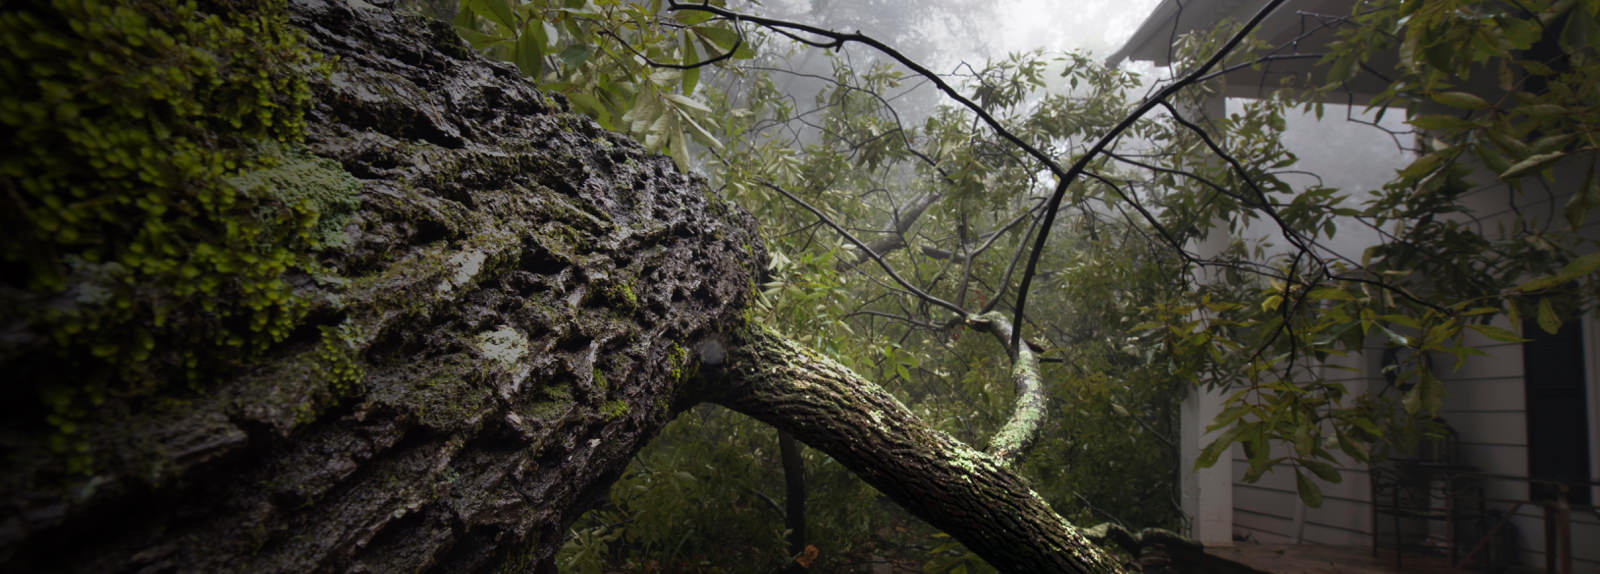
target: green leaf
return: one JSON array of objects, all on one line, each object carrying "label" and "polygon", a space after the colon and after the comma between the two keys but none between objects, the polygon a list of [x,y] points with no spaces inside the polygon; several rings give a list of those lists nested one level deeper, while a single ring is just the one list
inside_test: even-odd
[{"label": "green leaf", "polygon": [[1270,449],[1267,442],[1265,425],[1256,425],[1252,432],[1241,439],[1241,445],[1248,459],[1253,467],[1269,466],[1273,463],[1268,460]]},{"label": "green leaf", "polygon": [[680,123],[670,134],[669,147],[670,155],[675,159],[680,169],[686,169],[690,166],[689,157],[686,145],[686,139]]},{"label": "green leaf", "polygon": [[1342,477],[1335,467],[1325,462],[1317,460],[1304,459],[1299,461],[1301,465],[1310,470],[1319,478],[1325,481],[1336,484],[1342,482]]},{"label": "green leaf", "polygon": [[1309,506],[1313,508],[1320,508],[1323,501],[1323,495],[1320,488],[1313,481],[1297,468],[1295,471],[1297,488],[1300,498]]},{"label": "green leaf", "polygon": [[490,47],[507,42],[506,38],[486,34],[475,29],[463,28],[457,28],[457,32],[476,50],[484,50]]},{"label": "green leaf", "polygon": [[1553,104],[1528,104],[1516,108],[1516,111],[1533,117],[1546,118],[1557,118],[1566,116],[1570,113],[1565,107]]},{"label": "green leaf", "polygon": [[1455,91],[1436,93],[1430,97],[1433,101],[1449,107],[1472,110],[1479,110],[1489,108],[1490,104],[1482,98],[1471,93]]},{"label": "green leaf", "polygon": [[662,96],[676,105],[675,107],[686,108],[705,113],[711,113],[712,111],[709,107],[692,98],[673,93],[666,93]]},{"label": "green leaf", "polygon": [[1521,337],[1509,330],[1491,325],[1483,325],[1469,324],[1467,327],[1495,341],[1503,342],[1518,343],[1525,342],[1529,340]]},{"label": "green leaf", "polygon": [[514,31],[518,29],[517,21],[510,0],[468,0],[468,5],[476,13],[486,18],[500,26],[507,31]]},{"label": "green leaf", "polygon": [[1517,158],[1525,158],[1529,153],[1527,144],[1510,133],[1510,128],[1498,122],[1495,127],[1484,132],[1492,142]]},{"label": "green leaf", "polygon": [[[524,33],[516,39],[516,49],[513,63],[525,74],[537,80],[543,73],[543,42],[533,34]],[[530,28],[539,28],[536,24],[530,22]]]},{"label": "green leaf", "polygon": [[1565,152],[1553,152],[1533,155],[1515,164],[1499,175],[1503,179],[1514,179],[1542,169],[1551,163],[1567,155]]},{"label": "green leaf", "polygon": [[737,32],[728,28],[714,27],[699,27],[691,29],[696,35],[719,55],[733,49],[735,45],[739,43],[739,36]]},{"label": "green leaf", "polygon": [[1562,270],[1560,275],[1571,278],[1578,278],[1600,270],[1600,253],[1592,253],[1578,258],[1567,264]]},{"label": "green leaf", "polygon": [[554,24],[548,21],[540,20],[542,33],[540,37],[546,50],[558,46],[560,42],[560,31]]},{"label": "green leaf", "polygon": [[1309,423],[1302,423],[1297,426],[1293,438],[1293,443],[1296,453],[1302,456],[1309,456],[1313,453],[1315,446],[1314,439],[1311,433],[1311,428]]},{"label": "green leaf", "polygon": [[1222,453],[1235,442],[1242,433],[1252,426],[1241,423],[1230,428],[1216,439],[1203,448],[1196,458],[1195,469],[1208,468],[1214,465]]},{"label": "green leaf", "polygon": [[[1579,230],[1587,219],[1587,214],[1592,208],[1600,205],[1593,186],[1586,184],[1580,191],[1573,193],[1563,210],[1569,224],[1574,231]],[[1593,175],[1592,169],[1588,175],[1591,179]]]},{"label": "green leaf", "polygon": [[679,23],[685,26],[695,26],[713,18],[715,15],[710,12],[690,9],[678,11],[674,17]]},{"label": "green leaf", "polygon": [[693,30],[717,57],[734,49],[733,59],[747,59],[754,56],[753,48],[746,42],[741,42],[739,33],[731,29],[716,27],[698,27]]},{"label": "green leaf", "polygon": [[1529,19],[1517,18],[1506,18],[1499,20],[1501,31],[1511,43],[1511,48],[1515,50],[1525,50],[1531,47],[1539,38],[1541,34],[1540,26],[1535,22]]},{"label": "green leaf", "polygon": [[1250,412],[1252,408],[1248,405],[1238,404],[1229,407],[1223,410],[1204,430],[1208,433],[1231,424]]},{"label": "green leaf", "polygon": [[1472,149],[1474,153],[1483,163],[1487,167],[1495,173],[1503,172],[1511,167],[1511,162],[1497,149],[1493,146],[1483,142],[1473,144]]},{"label": "green leaf", "polygon": [[1572,133],[1563,133],[1543,137],[1529,144],[1529,152],[1533,154],[1547,154],[1559,151],[1563,148],[1577,136]]},{"label": "green leaf", "polygon": [[1588,39],[1595,26],[1592,18],[1586,18],[1577,14],[1577,10],[1571,10],[1559,37],[1558,42],[1565,51],[1572,54],[1593,53],[1589,48],[1589,43]]},{"label": "green leaf", "polygon": [[[681,117],[687,124],[691,128],[691,132],[697,140],[706,145],[718,150],[724,149],[721,141],[717,138],[692,117],[686,114]],[[839,324],[844,327],[849,327],[846,323]]]},{"label": "green leaf", "polygon": [[599,99],[590,94],[578,92],[565,92],[566,97],[571,101],[576,109],[593,117],[605,128],[612,130],[610,112]]},{"label": "green leaf", "polygon": [[1513,288],[1512,291],[1517,292],[1535,292],[1540,291],[1566,283],[1569,279],[1558,274],[1539,277],[1520,284]]},{"label": "green leaf", "polygon": [[1420,157],[1398,173],[1401,177],[1412,178],[1420,177],[1433,172],[1440,164],[1453,155],[1453,148],[1446,148]]},{"label": "green leaf", "polygon": [[1562,322],[1560,318],[1555,312],[1549,298],[1541,298],[1537,308],[1537,322],[1541,329],[1547,333],[1553,335],[1557,333],[1561,326]]},{"label": "green leaf", "polygon": [[1252,460],[1246,472],[1241,478],[1243,482],[1252,484],[1258,481],[1267,471],[1271,470],[1272,467],[1279,459],[1269,461],[1267,460],[1258,461]]},{"label": "green leaf", "polygon": [[693,95],[697,87],[701,69],[697,66],[701,61],[698,48],[691,33],[686,32],[680,35],[680,49],[682,53],[682,64],[688,66],[694,66],[683,71],[682,84],[681,92],[686,95]]},{"label": "green leaf", "polygon": [[1418,395],[1418,407],[1421,412],[1434,416],[1445,404],[1445,382],[1439,381],[1437,376],[1426,368],[1419,368],[1416,372],[1416,387],[1410,391]]},{"label": "green leaf", "polygon": [[1377,438],[1382,436],[1381,430],[1369,419],[1364,417],[1356,416],[1349,419],[1350,424],[1370,437]]},{"label": "green leaf", "polygon": [[593,46],[575,44],[568,46],[562,50],[560,57],[566,69],[566,73],[569,74],[579,70],[592,57],[594,50]]},{"label": "green leaf", "polygon": [[1366,462],[1370,460],[1370,455],[1365,445],[1361,442],[1348,436],[1345,432],[1336,432],[1336,438],[1341,450],[1349,456],[1354,459],[1361,462]]},{"label": "green leaf", "polygon": [[1469,120],[1447,115],[1429,115],[1412,118],[1407,123],[1419,129],[1438,131],[1458,131],[1478,127],[1477,123]]},{"label": "green leaf", "polygon": [[1344,54],[1334,58],[1332,63],[1328,66],[1328,72],[1326,78],[1326,83],[1330,85],[1336,85],[1341,84],[1353,78],[1358,68],[1356,66],[1356,57],[1352,54]]}]

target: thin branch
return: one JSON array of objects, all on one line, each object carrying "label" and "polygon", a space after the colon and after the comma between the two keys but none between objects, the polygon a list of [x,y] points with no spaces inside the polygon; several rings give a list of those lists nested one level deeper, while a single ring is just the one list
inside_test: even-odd
[{"label": "thin branch", "polygon": [[[1237,32],[1203,64],[1183,78],[1165,87],[1139,106],[1107,133],[1063,175],[1045,210],[1044,221],[1029,258],[1019,289],[1013,323],[1021,323],[1028,293],[1038,262],[1046,245],[1057,210],[1070,184],[1086,169],[1089,162],[1096,157],[1136,121],[1159,105],[1165,104],[1165,99],[1197,81],[1235,49],[1266,17],[1287,0],[1270,0]],[[1160,227],[1156,218],[1141,205],[1133,203],[1134,207],[1170,242],[1175,242],[1168,231]],[[1015,349],[1021,341],[1020,329],[1013,332],[1010,346]]]},{"label": "thin branch", "polygon": [[780,194],[809,211],[821,221],[843,236],[846,240],[865,252],[870,258],[879,264],[891,278],[903,288],[924,301],[950,310],[964,317],[967,313],[961,307],[921,290],[904,279],[877,253],[872,250],[863,242],[819,210],[781,187],[766,181],[758,181],[757,183]]}]

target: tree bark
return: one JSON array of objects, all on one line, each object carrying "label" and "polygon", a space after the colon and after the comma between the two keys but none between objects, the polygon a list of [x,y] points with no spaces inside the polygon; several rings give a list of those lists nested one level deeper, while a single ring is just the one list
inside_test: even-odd
[{"label": "tree bark", "polygon": [[[805,469],[800,444],[794,437],[786,432],[778,431],[779,442],[785,485],[785,507],[784,517],[788,533],[787,537],[790,556],[795,557],[803,556],[808,543],[807,532]],[[809,566],[798,559],[791,561],[786,570],[792,572],[803,571]]]},{"label": "tree bark", "polygon": [[833,457],[897,503],[959,540],[1003,572],[1116,572],[1122,568],[1051,508],[1022,478],[1007,470],[1000,461],[924,424],[888,393],[844,367],[763,327],[750,326],[737,332],[727,363],[718,368],[703,369],[715,402],[772,425]]},{"label": "tree bark", "polygon": [[[689,347],[737,322],[764,258],[751,218],[708,193],[701,181],[681,174],[670,161],[563,109],[564,103],[536,91],[514,67],[487,62],[467,48],[447,24],[357,2],[294,0],[291,18],[333,67],[331,76],[315,75],[304,146],[360,179],[359,207],[346,227],[347,247],[321,254],[324,278],[290,277],[311,309],[298,329],[263,359],[189,392],[181,382],[159,396],[113,396],[75,423],[93,464],[87,474],[68,468],[33,396],[0,405],[0,572],[438,572],[527,571],[555,555],[570,525],[605,492],[635,454],[677,411],[696,401],[683,392]],[[8,384],[49,380],[63,359],[47,348],[4,354]]]},{"label": "tree bark", "polygon": [[[292,276],[310,309],[298,329],[264,358],[190,390],[110,397],[77,422],[93,465],[87,473],[68,467],[34,402],[10,401],[0,428],[0,570],[62,572],[465,572],[546,570],[569,525],[603,495],[635,453],[677,412],[708,397],[774,425],[841,461],[895,500],[1009,572],[1099,572],[1119,567],[998,461],[922,424],[892,397],[849,371],[768,331],[747,327],[741,316],[766,257],[750,217],[709,194],[700,180],[680,174],[668,160],[565,110],[561,100],[538,93],[515,68],[480,59],[443,23],[355,2],[293,0],[292,21],[333,66],[332,76],[317,76],[304,146],[360,180],[360,207],[346,227],[347,246],[320,254],[321,276]],[[61,358],[45,349],[7,349],[0,370],[30,380],[50,377]]]}]

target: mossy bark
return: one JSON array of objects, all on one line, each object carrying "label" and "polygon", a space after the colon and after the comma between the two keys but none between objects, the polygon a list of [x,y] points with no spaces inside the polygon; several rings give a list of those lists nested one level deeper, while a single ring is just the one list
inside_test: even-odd
[{"label": "mossy bark", "polygon": [[[273,572],[530,571],[549,564],[569,525],[603,494],[635,453],[680,409],[709,398],[771,423],[845,463],[889,496],[1011,573],[1115,571],[1116,565],[997,460],[924,425],[889,395],[840,366],[765,330],[749,330],[741,316],[765,259],[751,218],[708,194],[703,183],[534,90],[515,68],[479,59],[442,23],[359,2],[294,0],[291,21],[332,65],[332,75],[315,77],[304,141],[295,148],[354,177],[358,207],[342,215],[314,269],[289,272],[296,300],[308,309],[290,334],[254,362],[218,372],[203,383],[116,394],[71,420],[71,437],[45,420],[24,383],[10,387],[0,439],[0,570],[58,572]],[[53,376],[60,355],[24,348],[0,357],[3,372],[34,381]],[[4,325],[9,340],[43,341],[25,325]],[[1026,441],[1002,441],[1008,456]]]},{"label": "mossy bark", "polygon": [[[603,493],[636,452],[688,399],[668,356],[736,322],[763,258],[752,221],[662,158],[563,109],[564,104],[535,90],[516,69],[477,58],[444,23],[356,2],[295,0],[290,20],[332,64],[332,75],[316,76],[301,149],[353,175],[359,206],[343,217],[338,245],[316,253],[317,270],[288,275],[307,311],[289,336],[252,364],[217,371],[209,380],[138,393],[115,393],[70,421],[71,437],[45,421],[26,385],[47,380],[64,358],[45,349],[5,355],[0,370],[12,375],[0,437],[0,572],[129,572],[524,571],[553,557],[572,522]],[[67,464],[86,457],[88,473]]]},{"label": "mossy bark", "polygon": [[926,425],[888,393],[848,369],[763,327],[751,326],[738,332],[727,362],[716,369],[701,367],[708,387],[718,390],[712,400],[774,426],[838,460],[891,499],[964,543],[992,565],[1004,572],[1116,572],[1122,567],[1084,537],[1078,529],[1063,519],[1019,476],[1007,470],[998,458],[974,449]]}]

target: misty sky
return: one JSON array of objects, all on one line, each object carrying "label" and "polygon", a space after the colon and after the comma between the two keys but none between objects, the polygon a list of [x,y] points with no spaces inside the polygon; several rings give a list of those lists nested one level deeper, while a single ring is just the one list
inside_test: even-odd
[{"label": "misty sky", "polygon": [[[889,42],[934,71],[963,75],[962,62],[977,67],[1011,53],[1040,49],[1054,53],[1072,50],[1089,50],[1098,60],[1120,48],[1161,0],[1000,0],[976,3],[971,0],[881,1],[876,6],[911,6],[916,10],[903,15],[883,14],[880,20],[863,21],[841,16],[852,13],[848,0],[766,0],[759,12],[851,31],[858,30]],[[1286,119],[1285,145],[1302,160],[1297,168],[1322,175],[1323,184],[1346,191],[1355,206],[1372,191],[1391,179],[1409,160],[1389,134],[1369,126],[1346,121],[1347,108],[1330,104],[1321,123],[1311,115],[1291,112]],[[1339,252],[1356,256],[1374,237],[1359,225],[1343,225],[1333,246]],[[925,85],[911,90],[920,97],[896,101],[913,123],[918,110],[941,98]],[[790,65],[826,75],[825,60],[815,52],[803,52]],[[779,81],[783,88],[797,94],[814,94],[821,84],[790,76]],[[1170,71],[1141,63],[1123,63],[1144,76],[1146,84],[1170,77]],[[866,47],[850,46],[842,54],[857,65],[880,56]],[[1391,130],[1402,130],[1403,113],[1390,112],[1383,123]],[[911,28],[922,41],[899,45],[891,39]],[[1315,182],[1310,178],[1286,178],[1297,187]],[[1241,101],[1230,101],[1229,111],[1238,111]]]},{"label": "misty sky", "polygon": [[997,54],[1041,48],[1051,51],[1064,51],[1074,49],[1088,50],[1102,57],[1111,53],[1132,35],[1142,21],[1158,4],[1159,0],[1001,0],[994,4],[995,19],[999,24],[994,40]]},{"label": "misty sky", "polygon": [[[1002,0],[994,4],[994,15],[998,31],[989,45],[994,56],[1037,48],[1055,51],[1083,49],[1103,58],[1123,45],[1160,0]],[[1322,184],[1344,190],[1355,204],[1389,180],[1411,160],[1398,150],[1395,139],[1380,129],[1346,120],[1347,115],[1370,122],[1373,116],[1338,105],[1328,105],[1320,122],[1312,115],[1292,111],[1286,118],[1285,146],[1302,159],[1297,168],[1321,175]],[[1375,233],[1358,225],[1343,225],[1329,247],[1357,259],[1362,248],[1376,240]],[[1389,112],[1381,123],[1390,130],[1403,131],[1403,112]],[[1146,70],[1147,81],[1171,75],[1165,70]],[[1312,183],[1310,178],[1290,179],[1296,185]],[[1229,112],[1240,110],[1240,101],[1230,101]]]}]

